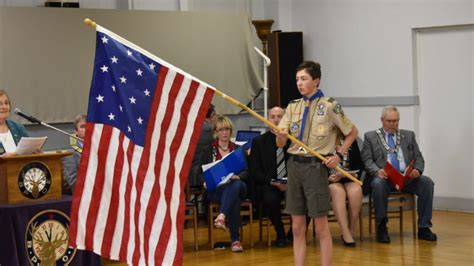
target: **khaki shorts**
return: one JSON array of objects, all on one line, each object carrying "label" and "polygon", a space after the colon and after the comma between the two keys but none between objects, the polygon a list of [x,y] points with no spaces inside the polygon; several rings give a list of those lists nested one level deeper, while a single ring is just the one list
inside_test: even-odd
[{"label": "khaki shorts", "polygon": [[315,157],[303,158],[303,161],[301,157],[294,155],[290,155],[287,165],[288,171],[288,186],[286,198],[286,212],[293,215],[307,215],[310,217],[318,217],[327,216],[330,209],[328,174],[328,168],[321,163],[320,160]]}]

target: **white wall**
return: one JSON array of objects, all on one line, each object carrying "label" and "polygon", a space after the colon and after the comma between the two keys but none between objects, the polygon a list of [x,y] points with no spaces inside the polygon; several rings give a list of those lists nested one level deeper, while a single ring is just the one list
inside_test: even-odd
[{"label": "white wall", "polygon": [[404,96],[413,94],[412,81],[412,65],[411,28],[416,27],[465,23],[472,23],[471,0],[394,0],[390,1],[362,0],[293,0],[290,12],[292,13],[291,30],[304,32],[304,53],[306,58],[317,60],[323,65],[323,83],[333,96]]},{"label": "white wall", "polygon": [[[472,170],[473,150],[466,147],[472,147],[474,142],[473,129],[473,74],[473,63],[472,58],[474,44],[473,40],[474,34],[474,24],[467,26],[431,28],[416,30],[417,86],[421,100],[419,110],[420,145],[424,146],[425,159],[428,166],[426,173],[432,176],[437,185],[436,191],[438,197],[467,198],[474,198],[474,188],[473,184],[474,174]],[[446,205],[445,201],[440,201],[438,205]]]}]

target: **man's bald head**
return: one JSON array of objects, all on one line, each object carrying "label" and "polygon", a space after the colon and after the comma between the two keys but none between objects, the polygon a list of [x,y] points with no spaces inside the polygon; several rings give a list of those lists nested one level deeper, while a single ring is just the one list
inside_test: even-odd
[{"label": "man's bald head", "polygon": [[268,120],[274,124],[274,125],[278,126],[278,125],[284,114],[284,110],[280,107],[278,106],[274,106],[276,107],[271,108],[268,113]]}]

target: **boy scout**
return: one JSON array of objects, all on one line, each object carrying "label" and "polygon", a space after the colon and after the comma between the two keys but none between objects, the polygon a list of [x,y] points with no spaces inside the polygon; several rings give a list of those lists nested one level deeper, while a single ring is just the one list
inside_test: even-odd
[{"label": "boy scout", "polygon": [[[346,152],[357,136],[358,130],[345,115],[340,105],[331,97],[321,97],[318,91],[321,75],[320,64],[310,61],[305,61],[296,68],[296,80],[298,89],[303,98],[290,102],[284,116],[279,125],[281,129],[276,138],[277,146],[283,147],[287,139],[287,134],[290,134],[304,143],[315,151],[326,157],[325,165],[318,159],[293,142],[288,150],[290,157],[288,161],[288,186],[286,206],[286,211],[292,215],[293,243],[295,265],[304,265],[306,246],[306,214],[314,218],[321,251],[321,265],[330,265],[332,260],[332,241],[328,225],[327,216],[330,206],[329,202],[328,171],[327,167],[333,168],[338,165],[344,152]],[[346,136],[340,150],[335,151],[335,142],[338,128]]]}]

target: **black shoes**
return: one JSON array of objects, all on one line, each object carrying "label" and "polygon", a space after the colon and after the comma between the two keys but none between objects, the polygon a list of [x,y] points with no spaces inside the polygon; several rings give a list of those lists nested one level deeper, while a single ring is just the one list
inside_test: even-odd
[{"label": "black shoes", "polygon": [[378,224],[376,239],[377,237],[377,242],[382,243],[390,243],[390,238],[388,233],[387,228],[385,224],[380,224],[379,226]]},{"label": "black shoes", "polygon": [[349,247],[356,247],[356,243],[355,241],[353,242],[347,242],[345,241],[343,236],[341,234],[341,239],[344,245],[344,246]]},{"label": "black shoes", "polygon": [[290,242],[285,238],[281,238],[283,239],[279,239],[272,241],[271,245],[274,247],[277,247],[282,248],[288,246]]},{"label": "black shoes", "polygon": [[432,232],[431,232],[430,228],[418,228],[418,239],[420,239],[428,241],[437,241],[437,235]]},{"label": "black shoes", "polygon": [[[418,228],[418,239],[429,241],[437,241],[437,235],[432,232],[431,232],[430,228]],[[390,243],[390,238],[386,227],[385,224],[382,224],[378,226],[377,231],[377,241],[380,243]]]}]

